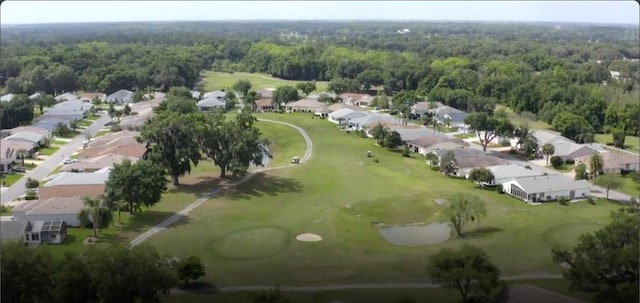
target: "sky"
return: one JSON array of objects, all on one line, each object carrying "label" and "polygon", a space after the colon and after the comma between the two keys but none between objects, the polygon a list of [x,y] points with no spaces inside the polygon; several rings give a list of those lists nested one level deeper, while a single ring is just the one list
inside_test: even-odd
[{"label": "sky", "polygon": [[17,24],[140,21],[207,21],[230,20],[399,20],[454,21],[578,22],[584,23],[640,24],[640,7],[634,0],[624,1],[41,1],[7,0],[0,5],[0,24]]}]

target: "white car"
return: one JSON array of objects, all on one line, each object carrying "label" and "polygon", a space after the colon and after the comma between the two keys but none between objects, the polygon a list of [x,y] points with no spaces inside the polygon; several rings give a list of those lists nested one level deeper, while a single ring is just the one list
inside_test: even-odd
[{"label": "white car", "polygon": [[63,164],[67,165],[68,164],[76,163],[77,161],[77,159],[74,159],[68,158],[64,160]]}]

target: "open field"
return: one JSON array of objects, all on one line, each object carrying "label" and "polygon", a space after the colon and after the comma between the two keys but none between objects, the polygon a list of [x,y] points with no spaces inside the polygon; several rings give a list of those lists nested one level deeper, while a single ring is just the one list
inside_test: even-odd
[{"label": "open field", "polygon": [[[595,205],[581,203],[564,206],[554,203],[532,206],[505,195],[478,189],[469,181],[448,178],[427,168],[421,157],[403,158],[400,154],[374,146],[373,141],[341,132],[327,120],[311,119],[306,115],[268,113],[258,117],[289,122],[304,128],[313,139],[314,149],[311,161],[300,166],[260,174],[248,182],[229,190],[206,202],[188,216],[189,224],[180,224],[148,240],[162,252],[182,257],[193,255],[200,257],[207,267],[206,282],[221,285],[267,284],[308,285],[355,283],[413,282],[428,281],[425,269],[429,256],[444,247],[456,247],[463,243],[473,244],[485,250],[506,275],[560,274],[562,268],[552,263],[550,249],[555,246],[570,247],[576,243],[579,234],[596,230],[608,222],[609,212],[620,206],[601,200]],[[488,217],[466,227],[468,235],[465,239],[453,239],[441,244],[413,247],[400,247],[389,245],[372,225],[372,221],[381,221],[387,224],[425,223],[444,220],[440,206],[434,203],[434,199],[445,198],[452,193],[474,194],[487,201]],[[295,235],[307,232],[322,235],[322,242],[306,243],[295,241]],[[378,164],[366,156],[367,150],[372,150]]]},{"label": "open field", "polygon": [[[250,81],[254,90],[264,88],[276,88],[280,86],[290,85],[294,86],[298,83],[303,81],[284,80],[282,79],[272,77],[268,74],[254,73],[248,73],[236,72],[232,74],[228,73],[210,71],[204,72],[204,82],[203,87],[204,91],[209,91],[225,89],[228,90],[239,80],[246,80]],[[324,81],[316,81],[316,92],[323,92],[327,90],[328,82]]]},{"label": "open field", "polygon": [[[627,136],[626,135],[624,144],[626,149],[636,153],[640,153],[640,137],[631,136]],[[611,134],[596,134],[595,137],[595,141],[602,144],[613,143],[613,139]]]}]

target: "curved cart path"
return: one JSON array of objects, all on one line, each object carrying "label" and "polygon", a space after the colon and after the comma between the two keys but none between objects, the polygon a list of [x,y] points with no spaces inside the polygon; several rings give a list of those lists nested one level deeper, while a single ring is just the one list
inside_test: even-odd
[{"label": "curved cart path", "polygon": [[[191,204],[174,215],[161,222],[161,223],[141,234],[130,242],[130,246],[133,247],[143,242],[152,236],[164,230],[182,218],[188,215],[193,210],[206,201],[214,197],[222,190],[226,187],[238,185],[243,183],[249,180],[258,173],[268,171],[286,168],[300,164],[289,164],[284,166],[274,167],[269,167],[255,170],[245,176],[237,181],[223,186],[219,186],[209,193],[195,201]],[[304,155],[300,159],[301,164],[311,159],[313,147],[311,139],[304,129],[289,123],[265,119],[257,119],[260,121],[284,125],[294,128],[301,134],[306,142],[306,149]]]}]

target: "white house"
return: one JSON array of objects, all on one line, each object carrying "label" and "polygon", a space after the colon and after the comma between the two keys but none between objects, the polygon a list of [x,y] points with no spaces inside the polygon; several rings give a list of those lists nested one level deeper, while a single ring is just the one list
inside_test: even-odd
[{"label": "white house", "polygon": [[227,94],[223,91],[210,91],[212,92],[208,92],[203,95],[201,95],[202,99],[214,99],[221,102],[226,102],[225,95]]},{"label": "white house", "polygon": [[134,92],[125,89],[121,89],[107,96],[106,102],[109,103],[122,104],[126,104],[133,103],[134,99],[133,101]]},{"label": "white house", "polygon": [[219,108],[225,108],[226,104],[223,102],[215,98],[207,98],[202,100],[197,103],[197,107],[203,112],[212,111]]},{"label": "white house", "polygon": [[343,108],[332,112],[328,114],[328,120],[333,123],[340,124],[343,122],[347,122],[351,120],[352,119],[360,118],[368,115],[366,112],[358,111],[351,109],[347,108]]},{"label": "white house", "polygon": [[573,180],[565,175],[557,174],[552,175],[534,176],[513,178],[502,183],[502,190],[506,193],[528,202],[535,202],[555,200],[561,197],[565,197],[572,200],[576,199],[589,197],[592,185],[585,180]]},{"label": "white house", "polygon": [[490,170],[494,176],[494,180],[493,180],[487,185],[501,184],[510,180],[514,178],[531,177],[538,176],[542,176],[546,173],[540,171],[534,170],[530,168],[526,168],[522,166],[510,164],[504,165],[490,166],[486,168]]},{"label": "white house", "polygon": [[20,243],[24,243],[28,245],[38,245],[42,243],[53,244],[58,244],[63,243],[67,235],[67,224],[63,221],[0,221],[0,238],[2,242],[11,241],[15,241]]}]

